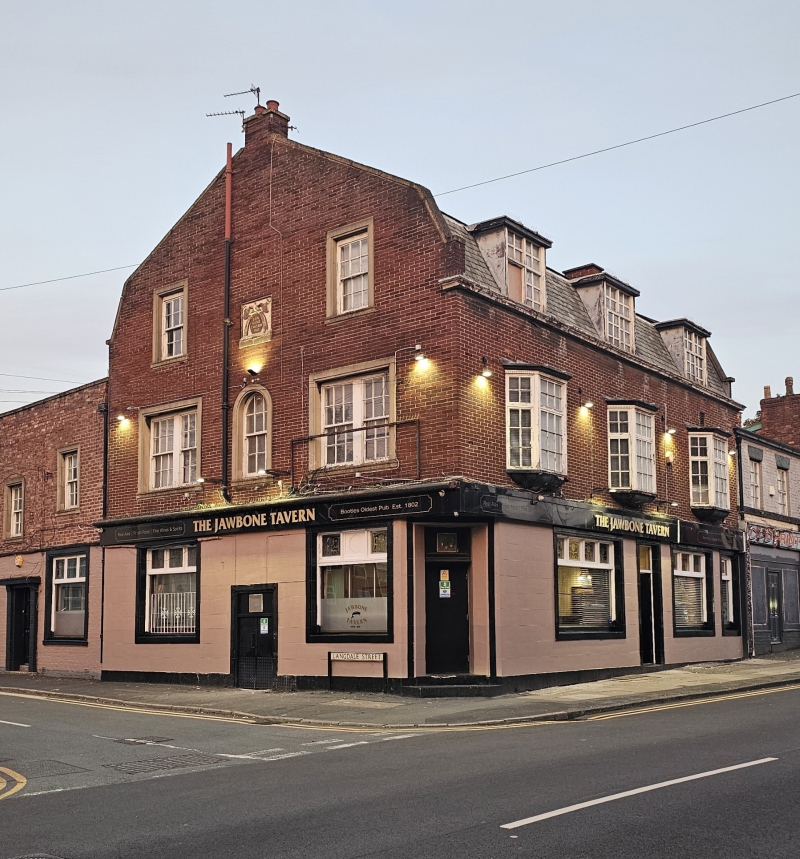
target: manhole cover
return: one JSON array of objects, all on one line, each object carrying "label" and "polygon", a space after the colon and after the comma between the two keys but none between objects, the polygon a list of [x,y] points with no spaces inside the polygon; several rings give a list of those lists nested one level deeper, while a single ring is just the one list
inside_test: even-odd
[{"label": "manhole cover", "polygon": [[132,738],[122,738],[114,741],[121,744],[137,745],[146,744],[171,742],[172,738],[153,736],[148,737]]},{"label": "manhole cover", "polygon": [[200,754],[187,754],[169,757],[114,764],[106,764],[102,766],[126,774],[139,774],[153,772],[161,770],[171,770],[181,768],[211,765],[226,762],[226,758],[220,756]]},{"label": "manhole cover", "polygon": [[51,760],[37,760],[39,761],[21,762],[15,766],[25,777],[29,781],[36,778],[59,776],[80,773],[89,771],[88,769],[76,766],[63,762]]}]

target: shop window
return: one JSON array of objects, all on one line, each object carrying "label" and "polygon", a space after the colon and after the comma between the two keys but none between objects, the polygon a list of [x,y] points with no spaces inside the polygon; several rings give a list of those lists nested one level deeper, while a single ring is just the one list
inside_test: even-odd
[{"label": "shop window", "polygon": [[565,475],[567,468],[566,419],[566,386],[563,382],[535,373],[507,373],[506,378],[506,416],[507,468],[539,470]]},{"label": "shop window", "polygon": [[198,546],[194,544],[153,548],[142,550],[142,561],[139,579],[137,637],[149,640],[197,640],[199,607]]},{"label": "shop window", "polygon": [[563,535],[556,537],[557,619],[557,632],[560,637],[584,634],[600,636],[624,632],[624,604],[622,600],[622,573],[616,562],[616,547],[613,542]]},{"label": "shop window", "polygon": [[707,575],[708,559],[704,553],[676,552],[674,556],[673,577],[673,612],[675,632],[689,634],[707,631],[713,632],[713,589],[710,576]]},{"label": "shop window", "polygon": [[321,634],[362,636],[372,634],[387,634],[389,630],[389,541],[386,527],[321,533],[316,538],[316,627]]},{"label": "shop window", "polygon": [[45,640],[62,639],[85,640],[88,575],[88,556],[84,553],[51,558],[48,573],[49,582],[47,628],[45,634]]},{"label": "shop window", "polygon": [[734,558],[722,556],[720,560],[721,598],[721,620],[723,633],[739,632],[739,603],[737,566]]}]

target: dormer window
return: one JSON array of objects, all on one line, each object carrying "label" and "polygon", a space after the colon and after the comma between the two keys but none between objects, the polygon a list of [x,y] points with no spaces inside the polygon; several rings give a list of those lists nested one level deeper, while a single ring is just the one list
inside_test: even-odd
[{"label": "dormer window", "polygon": [[544,248],[538,246],[528,239],[507,230],[507,265],[508,297],[536,310],[543,311],[545,306],[544,293]]},{"label": "dormer window", "polygon": [[705,338],[696,332],[686,328],[684,332],[685,372],[687,377],[700,384],[706,385]]},{"label": "dormer window", "polygon": [[606,282],[604,286],[604,299],[606,334],[606,338],[611,345],[629,352],[633,352],[633,318],[634,312],[632,296]]}]

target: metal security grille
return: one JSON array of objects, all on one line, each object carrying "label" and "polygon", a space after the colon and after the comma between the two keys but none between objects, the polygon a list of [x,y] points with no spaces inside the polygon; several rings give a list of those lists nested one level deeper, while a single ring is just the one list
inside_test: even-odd
[{"label": "metal security grille", "polygon": [[238,661],[238,684],[239,688],[258,689],[271,689],[277,675],[277,659],[273,656],[239,656]]}]

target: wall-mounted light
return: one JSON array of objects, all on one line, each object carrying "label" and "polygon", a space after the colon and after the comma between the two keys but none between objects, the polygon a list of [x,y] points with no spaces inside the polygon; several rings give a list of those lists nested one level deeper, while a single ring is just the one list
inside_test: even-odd
[{"label": "wall-mounted light", "polygon": [[492,371],[488,365],[488,359],[485,355],[482,359],[483,369],[482,367],[481,375],[485,378],[490,378],[492,375]]},{"label": "wall-mounted light", "polygon": [[419,362],[425,360],[425,357],[421,350],[422,350],[421,344],[416,344],[414,347],[415,353],[414,360]]},{"label": "wall-mounted light", "polygon": [[675,428],[669,428],[666,430],[666,434],[671,436],[676,434],[676,432],[677,432]]},{"label": "wall-mounted light", "polygon": [[123,414],[118,414],[117,417],[117,421],[121,423],[127,420],[127,417]]},{"label": "wall-mounted light", "polygon": [[728,452],[729,457],[733,458],[734,457],[736,456],[736,450],[734,449],[730,449]]},{"label": "wall-mounted light", "polygon": [[261,368],[262,370],[262,365],[258,364],[252,364],[247,368],[247,372],[250,376],[255,377],[259,375]]},{"label": "wall-mounted light", "polygon": [[201,484],[205,483],[205,478],[201,477],[199,477],[196,479],[196,483]]},{"label": "wall-mounted light", "polygon": [[267,473],[265,469],[259,469],[257,472],[258,475],[266,475],[266,473]]},{"label": "wall-mounted light", "polygon": [[583,408],[588,409],[592,409],[594,405],[594,404],[591,400],[587,401],[583,404]]},{"label": "wall-mounted light", "polygon": [[679,506],[678,502],[674,501],[670,502],[670,507],[675,508],[676,508]]}]

